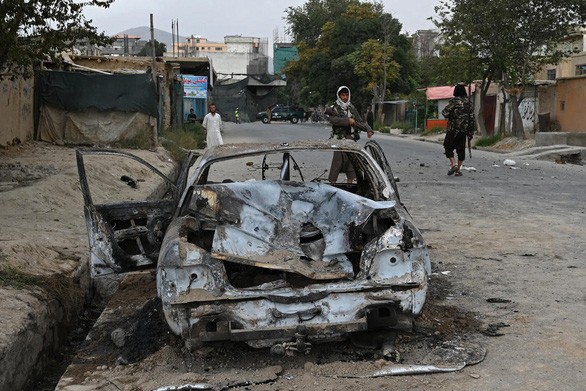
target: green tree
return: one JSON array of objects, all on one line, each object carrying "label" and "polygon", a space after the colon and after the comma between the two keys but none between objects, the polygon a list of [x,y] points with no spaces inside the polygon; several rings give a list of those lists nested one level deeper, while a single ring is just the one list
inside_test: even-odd
[{"label": "green tree", "polygon": [[338,19],[342,13],[346,10],[349,4],[357,2],[357,0],[309,0],[303,6],[295,7],[289,7],[286,11],[286,20],[288,27],[288,31],[292,36],[294,41],[298,43],[304,42],[309,45],[314,46],[317,42],[321,34],[322,27],[326,22]]},{"label": "green tree", "polygon": [[482,64],[476,54],[471,51],[469,46],[460,44],[451,46],[445,45],[441,46],[439,52],[439,57],[435,63],[436,80],[442,85],[454,85],[460,82],[469,83],[475,80],[482,78],[482,74],[480,71],[482,68]]},{"label": "green tree", "polygon": [[[470,53],[474,53],[478,59],[482,76],[480,103],[481,115],[483,108],[483,102],[489,87],[493,81],[498,80],[510,98],[513,115],[512,134],[525,137],[519,107],[524,98],[525,87],[531,82],[534,74],[546,64],[555,64],[570,53],[562,51],[559,44],[568,33],[584,24],[586,20],[586,0],[491,0],[444,0],[436,7],[437,19],[435,23],[441,30],[448,46],[467,46]],[[486,134],[483,118],[479,115],[479,126],[482,133]]]},{"label": "green tree", "polygon": [[87,0],[83,2],[72,0],[37,0],[33,1],[21,0],[1,0],[0,5],[0,77],[9,75],[13,78],[19,76],[30,77],[33,66],[45,59],[59,61],[58,56],[61,52],[72,48],[78,42],[101,45],[111,42],[111,38],[102,33],[98,33],[95,27],[91,26],[91,20],[87,20],[83,14],[83,8],[87,6],[109,7],[113,0]]},{"label": "green tree", "polygon": [[[299,59],[289,63],[285,71],[289,85],[299,85],[300,100],[304,103],[315,103],[316,97],[320,97],[322,104],[334,101],[336,88],[341,85],[346,85],[352,90],[352,100],[360,110],[373,99],[374,85],[388,94],[391,88],[396,88],[395,92],[407,92],[415,86],[415,67],[404,66],[410,61],[414,62],[410,56],[411,49],[409,40],[400,37],[401,24],[389,14],[385,14],[381,3],[371,3],[356,1],[327,1],[311,0],[302,7],[289,8],[288,15],[289,30],[293,32],[299,52]],[[319,18],[307,13],[316,8],[320,9],[320,15],[329,15],[329,19]],[[374,47],[381,49],[382,53],[375,53]],[[405,75],[406,81],[398,80]],[[386,81],[387,88],[383,87]],[[342,10],[341,3],[345,6]]]},{"label": "green tree", "polygon": [[[162,57],[166,51],[166,44],[160,42],[155,39],[154,41],[155,45],[155,56]],[[152,44],[150,40],[139,52],[137,55],[140,56],[152,56]]]}]

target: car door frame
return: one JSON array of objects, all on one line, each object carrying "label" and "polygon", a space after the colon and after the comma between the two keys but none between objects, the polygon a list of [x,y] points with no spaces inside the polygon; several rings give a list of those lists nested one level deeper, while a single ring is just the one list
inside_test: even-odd
[{"label": "car door frame", "polygon": [[[178,205],[179,200],[186,186],[189,169],[198,155],[192,152],[188,153],[174,181],[147,161],[130,153],[118,150],[90,149],[77,149],[76,154],[78,171],[84,203],[84,213],[87,229],[89,245],[89,265],[92,278],[108,275],[153,268],[156,266],[163,237]],[[120,156],[137,161],[147,169],[163,179],[166,188],[161,198],[149,198],[145,200],[128,200],[97,204],[93,200],[88,179],[84,158],[91,155]]]},{"label": "car door frame", "polygon": [[398,178],[394,176],[390,165],[382,148],[378,142],[374,140],[368,140],[365,145],[364,148],[367,152],[377,163],[383,170],[387,176],[392,186],[397,198],[397,200],[400,204],[404,206],[400,199],[400,195],[397,184]]}]

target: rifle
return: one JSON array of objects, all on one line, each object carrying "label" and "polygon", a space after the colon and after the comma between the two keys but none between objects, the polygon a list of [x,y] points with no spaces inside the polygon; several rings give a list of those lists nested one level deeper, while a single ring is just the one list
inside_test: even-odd
[{"label": "rifle", "polygon": [[472,157],[471,152],[471,137],[467,137],[468,146],[469,158],[471,158]]},{"label": "rifle", "polygon": [[372,132],[372,130],[368,124],[363,122],[360,122],[354,118],[355,122],[356,121],[354,125],[353,126],[354,128],[364,132]]}]

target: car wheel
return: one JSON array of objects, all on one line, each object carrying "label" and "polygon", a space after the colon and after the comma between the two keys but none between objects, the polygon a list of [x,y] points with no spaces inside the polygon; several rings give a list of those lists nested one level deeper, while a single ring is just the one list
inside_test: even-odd
[{"label": "car wheel", "polygon": [[264,124],[268,124],[269,122],[268,117],[264,117],[263,116],[262,121]]},{"label": "car wheel", "polygon": [[299,120],[297,117],[292,117],[290,121],[293,124],[297,124]]}]

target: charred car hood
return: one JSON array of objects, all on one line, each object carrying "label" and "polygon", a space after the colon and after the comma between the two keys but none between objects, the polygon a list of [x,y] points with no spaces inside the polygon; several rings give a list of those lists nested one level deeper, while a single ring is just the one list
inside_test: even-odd
[{"label": "charred car hood", "polygon": [[357,250],[353,243],[360,242],[363,227],[376,211],[393,209],[396,201],[374,201],[329,185],[315,182],[297,183],[282,181],[263,181],[217,184],[194,187],[190,201],[190,209],[195,217],[209,222],[213,221],[215,231],[210,251],[215,258],[262,267],[296,272],[311,278],[324,279],[349,277],[353,276],[352,265],[344,253]]}]

